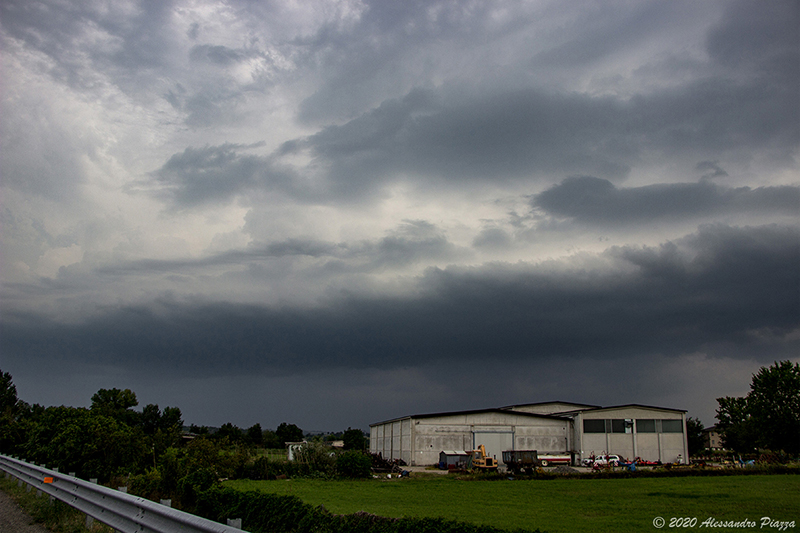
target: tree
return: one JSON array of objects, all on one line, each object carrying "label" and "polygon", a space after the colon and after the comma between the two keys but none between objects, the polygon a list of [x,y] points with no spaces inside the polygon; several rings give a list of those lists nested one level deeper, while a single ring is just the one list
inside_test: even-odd
[{"label": "tree", "polygon": [[800,364],[783,361],[768,368],[761,368],[753,378],[751,385],[751,391],[748,396],[748,404],[754,416],[758,447],[773,450],[783,450],[793,455],[800,453]]},{"label": "tree", "polygon": [[725,446],[738,452],[749,452],[757,448],[768,449],[776,451],[781,450],[793,455],[800,453],[800,364],[783,361],[767,368],[763,367],[753,376],[749,394],[744,397],[726,397],[717,399],[719,406],[717,410],[718,428],[723,436],[723,442]]},{"label": "tree", "polygon": [[224,423],[214,435],[215,439],[216,438],[222,439],[227,437],[231,442],[237,442],[242,440],[243,434],[241,429],[231,423]]},{"label": "tree", "polygon": [[10,409],[11,410],[15,409],[18,401],[16,386],[13,383],[11,374],[7,372],[2,372],[0,369],[0,413],[3,413]]},{"label": "tree", "polygon": [[96,413],[111,417],[124,423],[132,426],[136,424],[140,414],[133,411],[132,408],[138,405],[136,394],[129,389],[122,390],[115,388],[111,389],[100,389],[91,397],[91,410]]},{"label": "tree", "polygon": [[143,408],[141,415],[141,425],[145,434],[152,435],[156,433],[160,426],[161,414],[158,404],[149,404]]},{"label": "tree", "polygon": [[275,431],[269,430],[263,430],[263,444],[265,448],[270,449],[277,449],[282,448],[286,445],[280,440]]},{"label": "tree", "polygon": [[5,453],[9,453],[15,450],[22,440],[22,431],[20,420],[20,416],[23,411],[23,405],[28,405],[20,401],[17,396],[17,391],[12,379],[10,373],[0,371],[0,452]]},{"label": "tree", "polygon": [[290,442],[299,442],[303,440],[304,435],[302,430],[296,425],[283,422],[278,427],[275,432],[282,446],[285,446],[285,443]]},{"label": "tree", "polygon": [[247,430],[247,437],[250,442],[254,445],[261,445],[263,442],[263,432],[260,423],[256,423]]},{"label": "tree", "polygon": [[129,389],[122,390],[114,388],[115,389],[100,389],[91,397],[91,410],[123,411],[138,405],[136,394]]},{"label": "tree", "polygon": [[699,453],[704,447],[703,431],[704,427],[703,423],[699,419],[690,417],[686,421],[687,432],[688,452],[690,457]]},{"label": "tree", "polygon": [[367,441],[362,430],[349,428],[343,433],[344,450],[352,450],[363,451],[366,449]]},{"label": "tree", "polygon": [[177,432],[181,430],[183,423],[181,410],[177,407],[165,407],[161,415],[160,424],[160,428],[166,431],[168,430]]}]

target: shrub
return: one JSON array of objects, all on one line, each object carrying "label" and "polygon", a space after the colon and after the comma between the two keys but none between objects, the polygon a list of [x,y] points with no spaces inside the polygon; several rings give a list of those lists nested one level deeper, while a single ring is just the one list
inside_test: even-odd
[{"label": "shrub", "polygon": [[[323,508],[304,503],[296,496],[282,496],[252,491],[242,492],[218,486],[214,486],[198,495],[197,513],[214,521],[224,522],[226,518],[242,518],[243,527],[252,532],[319,533],[503,533],[503,530],[489,526],[480,526],[439,518],[388,518],[361,512],[347,515],[335,515]],[[524,529],[517,532],[525,533]]]},{"label": "shrub", "polygon": [[371,457],[359,451],[347,451],[338,455],[336,459],[336,471],[339,476],[354,478],[365,478],[370,476],[372,463]]},{"label": "shrub", "polygon": [[215,470],[208,468],[202,468],[182,478],[178,483],[178,497],[181,507],[184,511],[191,512],[197,506],[199,495],[207,491],[218,484],[218,477]]},{"label": "shrub", "polygon": [[151,468],[146,473],[130,476],[127,482],[129,492],[131,493],[156,502],[164,496],[163,486],[163,482],[160,470],[156,468]]},{"label": "shrub", "polygon": [[321,443],[309,442],[303,444],[295,453],[295,462],[297,470],[294,474],[305,475],[311,477],[324,477],[322,478],[334,477],[336,473],[336,454],[331,448]]}]

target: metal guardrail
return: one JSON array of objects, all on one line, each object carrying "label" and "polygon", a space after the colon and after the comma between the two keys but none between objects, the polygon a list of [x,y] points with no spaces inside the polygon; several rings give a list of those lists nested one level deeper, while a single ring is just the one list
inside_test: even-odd
[{"label": "metal guardrail", "polygon": [[242,530],[193,515],[138,497],[102,486],[53,470],[38,466],[4,455],[0,455],[0,469],[38,490],[64,502],[91,517],[123,533],[243,533]]}]

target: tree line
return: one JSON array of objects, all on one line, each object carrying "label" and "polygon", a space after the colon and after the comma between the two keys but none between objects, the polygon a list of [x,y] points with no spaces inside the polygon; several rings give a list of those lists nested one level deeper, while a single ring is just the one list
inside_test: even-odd
[{"label": "tree line", "polygon": [[[180,408],[147,404],[137,412],[138,401],[135,393],[128,389],[101,389],[92,396],[90,407],[44,407],[37,404],[31,405],[18,398],[11,374],[0,371],[0,453],[19,456],[29,461],[67,472],[73,472],[85,479],[97,478],[102,484],[116,477],[134,480],[149,487],[150,492],[168,495],[178,489],[181,481],[200,470],[212,477],[243,477],[261,455],[257,450],[265,448],[284,449],[285,443],[307,440],[307,436],[298,426],[284,422],[274,430],[263,430],[258,423],[245,430],[228,423],[217,429],[192,425],[186,433]],[[364,451],[368,443],[361,430],[349,428],[341,433],[315,436],[310,448],[331,440],[344,440],[344,450]],[[262,472],[279,470],[265,464],[263,456],[260,465]]]}]

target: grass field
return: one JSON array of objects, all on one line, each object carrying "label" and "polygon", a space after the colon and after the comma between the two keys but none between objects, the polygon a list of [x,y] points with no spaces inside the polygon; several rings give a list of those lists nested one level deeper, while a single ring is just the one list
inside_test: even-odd
[{"label": "grass field", "polygon": [[292,494],[312,505],[323,505],[332,512],[342,514],[363,511],[387,517],[417,516],[422,517],[440,517],[507,529],[520,528],[540,529],[552,533],[583,531],[590,532],[657,531],[652,522],[657,516],[666,519],[664,530],[670,530],[669,523],[672,517],[698,518],[693,528],[717,531],[743,531],[741,529],[701,526],[709,517],[721,522],[750,520],[756,526],[743,530],[777,531],[777,528],[761,527],[762,516],[795,524],[794,532],[800,529],[800,475],[750,475],[722,477],[688,477],[584,480],[576,479],[493,481],[465,481],[446,476],[424,476],[392,480],[332,481],[298,479],[269,481],[229,480],[225,485],[241,490],[256,490],[280,494]]}]

